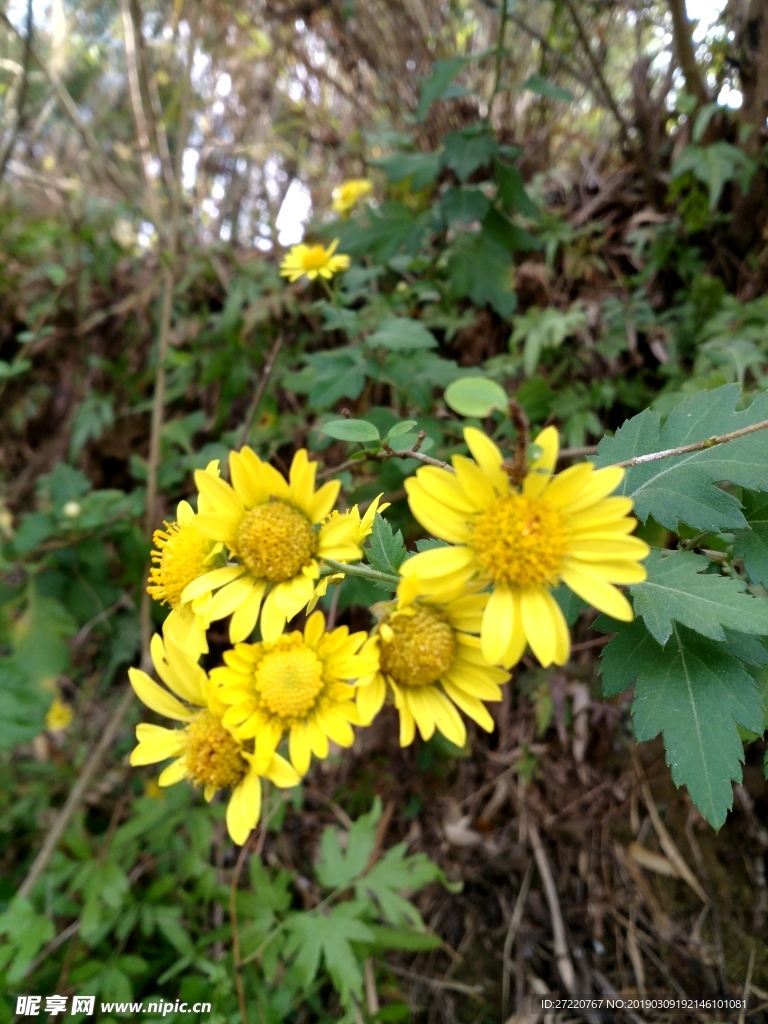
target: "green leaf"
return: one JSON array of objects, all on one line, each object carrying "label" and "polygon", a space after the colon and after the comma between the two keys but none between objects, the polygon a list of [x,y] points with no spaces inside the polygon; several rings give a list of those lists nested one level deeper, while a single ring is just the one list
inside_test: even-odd
[{"label": "green leaf", "polygon": [[5,657],[0,664],[0,692],[2,696],[3,713],[0,717],[0,750],[8,750],[21,743],[27,742],[42,732],[46,713],[51,703],[53,694],[44,692],[32,682],[22,666],[15,659]]},{"label": "green leaf", "polygon": [[[344,851],[342,851],[339,839],[339,830],[331,827],[325,828],[321,841],[320,858],[315,870],[318,880],[323,887],[334,889],[346,886],[364,872],[376,843],[376,827],[381,815],[381,800],[376,796],[372,809],[354,822],[349,830]],[[376,516],[376,522],[381,521],[381,516]]]},{"label": "green leaf", "polygon": [[427,328],[420,321],[402,317],[390,317],[383,321],[375,332],[365,339],[365,344],[371,348],[380,347],[393,351],[410,351],[431,349],[437,347],[437,341]]},{"label": "green leaf", "polygon": [[[677,531],[680,521],[696,529],[719,532],[747,527],[747,523],[737,499],[716,484],[724,481],[759,490],[768,490],[768,432],[761,430],[725,443],[685,454],[629,467],[616,493],[633,497],[635,514],[644,523],[650,515],[664,527]],[[702,392],[680,403],[672,412],[663,428],[655,412],[646,410],[625,423],[612,438],[606,437],[600,442],[596,464],[600,467],[644,455],[694,443],[768,419],[768,393],[761,394],[748,409],[737,413],[734,408],[741,394],[737,384],[729,384],[708,392]]]},{"label": "green leaf", "polygon": [[528,90],[547,98],[571,102],[573,99],[573,94],[568,90],[553,84],[541,76],[537,75],[531,75],[520,87],[521,90]]},{"label": "green leaf", "polygon": [[21,360],[10,361],[0,360],[0,380],[8,379],[20,375],[24,373],[32,367],[32,362],[27,359],[19,359]]},{"label": "green leaf", "polygon": [[524,370],[527,376],[533,376],[543,351],[550,348],[557,348],[569,337],[575,334],[586,326],[586,315],[581,305],[575,302],[569,310],[563,311],[550,307],[543,309],[533,306],[523,315],[516,318],[516,325],[509,341],[510,351],[514,351],[515,345],[524,340],[523,357]]},{"label": "green leaf", "polygon": [[401,202],[383,202],[377,210],[369,209],[367,223],[361,225],[353,221],[346,227],[339,227],[340,250],[354,257],[373,256],[380,262],[385,262],[402,251],[414,255],[418,252],[426,230],[433,220],[431,209],[418,214]]},{"label": "green leaf", "polygon": [[768,584],[768,494],[745,490],[742,495],[742,501],[749,529],[736,534],[733,545],[734,555],[743,558],[745,569],[752,583]]},{"label": "green leaf", "polygon": [[368,925],[373,936],[378,950],[397,949],[415,952],[426,951],[437,948],[442,945],[442,941],[438,936],[428,933],[377,925]]},{"label": "green leaf", "polygon": [[525,189],[522,175],[518,169],[498,159],[495,164],[495,178],[499,197],[505,208],[517,211],[525,217],[534,218],[538,217],[538,209],[528,195]]},{"label": "green leaf", "polygon": [[371,567],[381,572],[397,574],[402,563],[408,555],[400,531],[394,532],[390,523],[379,514],[374,520],[372,533],[366,547],[366,551]]},{"label": "green leaf", "polygon": [[764,726],[760,695],[754,680],[739,661],[723,645],[680,626],[674,626],[670,639],[664,648],[659,647],[639,621],[622,627],[603,652],[603,666],[610,660],[623,667],[624,675],[637,677],[632,714],[638,741],[650,740],[662,732],[668,762],[676,785],[686,785],[697,808],[716,829],[721,826],[732,803],[732,781],[740,782],[742,775],[743,747],[737,726],[761,734]]},{"label": "green leaf", "polygon": [[474,371],[467,368],[459,367],[455,361],[442,358],[431,351],[417,351],[409,354],[389,353],[384,364],[381,379],[396,388],[421,410],[427,410],[432,407],[433,393],[436,388],[443,388],[458,378],[472,375]]},{"label": "green leaf", "polygon": [[694,145],[687,146],[672,166],[671,177],[672,182],[690,172],[692,177],[706,186],[709,193],[709,208],[712,212],[717,207],[726,183],[734,179],[742,189],[747,188],[758,164],[730,142],[717,141],[705,147]]},{"label": "green leaf", "polygon": [[460,415],[467,417],[480,418],[488,416],[494,409],[506,411],[508,404],[508,397],[503,388],[497,382],[484,377],[466,377],[453,382],[445,391],[444,398],[449,407]]},{"label": "green leaf", "polygon": [[69,452],[71,458],[76,458],[89,440],[98,440],[106,429],[114,425],[114,398],[109,395],[102,395],[92,391],[84,400],[76,412],[73,423]]},{"label": "green leaf", "polygon": [[390,428],[387,434],[386,440],[388,442],[400,436],[409,432],[413,427],[418,426],[418,421],[412,420],[405,420],[397,423]]},{"label": "green leaf", "polygon": [[675,552],[666,555],[654,548],[645,562],[648,573],[646,581],[630,587],[636,614],[644,618],[646,626],[658,643],[665,645],[672,633],[674,620],[714,640],[725,640],[724,626],[747,634],[768,634],[768,600],[754,597],[745,592],[747,584],[737,579],[702,572],[712,564],[706,557],[692,552]]},{"label": "green leaf", "polygon": [[374,936],[369,927],[360,920],[358,916],[363,909],[359,904],[350,902],[337,905],[328,913],[295,913],[287,919],[288,938],[285,947],[286,956],[297,953],[294,965],[303,988],[308,989],[316,978],[320,967],[321,956],[343,1004],[349,1006],[353,995],[360,1001],[363,991],[363,977],[360,958],[356,955],[351,942],[374,943]]},{"label": "green leaf", "polygon": [[482,226],[484,235],[510,253],[534,251],[541,248],[541,243],[527,231],[512,222],[506,215],[499,212],[496,208],[492,206],[483,219]]},{"label": "green leaf", "polygon": [[353,442],[371,442],[380,440],[378,429],[368,421],[356,419],[337,419],[325,423],[320,429],[323,433],[336,439]]},{"label": "green leaf", "polygon": [[450,224],[455,222],[464,223],[469,223],[482,220],[490,206],[490,201],[479,189],[459,188],[451,188],[446,191],[440,201],[440,214],[445,224]]},{"label": "green leaf", "polygon": [[455,57],[447,59],[438,60],[434,63],[431,77],[423,80],[422,88],[416,113],[416,120],[420,122],[424,121],[431,104],[442,97],[456,76],[467,65],[467,58],[461,57]]},{"label": "green leaf", "polygon": [[484,124],[480,123],[445,136],[442,164],[454,171],[460,181],[465,181],[474,171],[491,163],[498,150],[498,145]]},{"label": "green leaf", "polygon": [[593,628],[601,632],[613,632],[617,634],[602,651],[601,660],[602,693],[605,700],[623,692],[631,686],[638,674],[639,669],[658,652],[659,646],[648,631],[641,619],[637,619],[630,624],[621,623],[602,614],[593,624]]},{"label": "green leaf", "polygon": [[416,890],[434,881],[440,881],[450,889],[452,888],[441,869],[422,853],[411,856],[406,855],[407,843],[401,843],[389,850],[373,867],[367,874],[354,883],[358,900],[374,899],[378,905],[384,920],[393,926],[410,926],[424,932],[424,924],[416,907],[401,894],[402,890]]},{"label": "green leaf", "polygon": [[516,306],[516,296],[511,287],[510,274],[510,254],[483,233],[473,235],[462,235],[456,241],[448,261],[449,289],[454,298],[469,298],[478,306],[490,305],[503,317],[508,317]]},{"label": "green leaf", "polygon": [[371,161],[373,165],[382,169],[390,182],[397,183],[410,179],[409,185],[413,191],[419,191],[434,183],[440,171],[441,152],[431,153],[396,153]]}]

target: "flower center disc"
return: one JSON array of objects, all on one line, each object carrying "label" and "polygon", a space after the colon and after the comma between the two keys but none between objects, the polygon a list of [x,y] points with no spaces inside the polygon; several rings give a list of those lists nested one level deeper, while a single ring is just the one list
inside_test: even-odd
[{"label": "flower center disc", "polygon": [[200,786],[212,785],[215,789],[236,786],[246,774],[248,766],[240,752],[241,748],[237,740],[224,728],[219,719],[205,709],[195,716],[186,727],[186,772],[191,781]]},{"label": "flower center disc", "polygon": [[255,676],[255,686],[268,710],[277,717],[287,719],[302,717],[314,707],[318,695],[324,687],[323,666],[316,654],[308,648],[293,645],[289,648],[277,649],[265,655],[258,665]]},{"label": "flower center disc", "polygon": [[556,584],[568,544],[568,535],[562,515],[539,499],[513,494],[498,500],[475,519],[470,543],[484,572],[496,583],[526,585]]},{"label": "flower center disc", "polygon": [[309,247],[303,255],[302,261],[304,268],[308,270],[322,268],[328,261],[329,257],[328,252],[323,245],[317,245]]},{"label": "flower center disc", "polygon": [[317,549],[318,539],[312,525],[304,514],[285,502],[278,500],[259,505],[246,513],[239,527],[237,535],[237,550],[244,563],[254,576],[276,583],[291,579],[310,561]]},{"label": "flower center disc", "polygon": [[182,594],[187,585],[210,570],[206,562],[216,543],[203,536],[192,523],[176,523],[165,524],[166,530],[156,530],[153,537],[157,550],[152,553],[152,559],[156,564],[151,567],[148,591],[154,599],[174,607],[180,603]]},{"label": "flower center disc", "polygon": [[408,686],[420,686],[434,683],[453,663],[456,647],[454,630],[441,612],[429,606],[415,606],[413,614],[395,614],[386,623],[392,634],[391,638],[381,637],[380,650],[380,662],[382,671],[391,676],[398,684]]}]

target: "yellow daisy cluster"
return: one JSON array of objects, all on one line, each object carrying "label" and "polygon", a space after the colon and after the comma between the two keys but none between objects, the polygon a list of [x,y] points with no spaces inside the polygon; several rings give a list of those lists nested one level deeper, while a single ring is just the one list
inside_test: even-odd
[{"label": "yellow daisy cluster", "polygon": [[[139,766],[175,758],[159,777],[160,787],[187,779],[211,799],[220,788],[230,791],[226,822],[233,841],[243,843],[260,818],[262,777],[284,787],[296,785],[315,759],[328,757],[331,742],[344,749],[354,742],[354,727],[369,726],[389,699],[399,714],[401,746],[439,732],[458,747],[466,743],[465,715],[488,732],[495,725],[487,704],[500,701],[503,685],[528,646],[543,665],[564,664],[570,653],[569,629],[551,590],[561,582],[596,607],[619,619],[630,619],[633,610],[617,586],[642,581],[647,546],[632,535],[631,500],[610,495],[622,479],[623,469],[576,465],[554,476],[559,442],[555,428],[546,428],[535,440],[537,455],[522,483],[514,482],[499,448],[481,431],[468,427],[464,436],[472,457],[454,456],[453,471],[424,465],[405,485],[416,520],[436,538],[431,546],[404,561],[397,576],[378,573],[396,590],[396,597],[373,607],[377,622],[371,632],[350,632],[346,626],[328,629],[322,612],[312,610],[329,585],[356,571],[376,579],[377,570],[355,567],[363,558],[363,544],[386,506],[377,497],[366,510],[338,511],[339,480],[316,487],[316,467],[303,448],[295,453],[286,478],[248,447],[230,454],[228,483],[215,463],[196,473],[197,513],[186,501],[178,504],[177,519],[156,532],[148,592],[171,610],[150,652],[162,686],[137,669],[129,673],[135,692],[150,709],[182,724],[178,729],[140,724],[131,762]],[[227,618],[230,647],[209,674],[199,664],[212,624]],[[288,624],[303,612],[303,630]]]}]

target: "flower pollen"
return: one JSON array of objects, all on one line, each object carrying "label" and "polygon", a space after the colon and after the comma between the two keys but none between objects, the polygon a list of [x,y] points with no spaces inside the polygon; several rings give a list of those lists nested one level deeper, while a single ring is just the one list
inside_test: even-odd
[{"label": "flower pollen", "polygon": [[470,544],[484,573],[497,584],[528,586],[556,584],[568,546],[568,533],[563,516],[539,498],[531,498],[521,494],[511,494],[497,500],[474,520]]},{"label": "flower pollen", "polygon": [[186,762],[186,776],[197,786],[211,786],[216,789],[234,787],[242,780],[248,769],[247,763],[241,755],[241,745],[224,727],[219,719],[209,711],[203,710],[190,721],[185,730],[186,736],[185,758]]},{"label": "flower pollen", "polygon": [[404,612],[395,614],[382,624],[380,650],[381,670],[398,684],[406,686],[424,686],[434,683],[453,663],[456,652],[456,641],[454,631],[445,616],[435,608],[425,605],[418,605]]},{"label": "flower pollen", "polygon": [[318,548],[318,536],[306,516],[291,505],[280,500],[260,504],[246,513],[237,532],[237,550],[244,563],[254,576],[275,583],[286,581],[297,575],[311,560]]},{"label": "flower pollen", "polygon": [[209,559],[216,543],[202,535],[192,522],[164,522],[164,529],[155,530],[153,537],[155,548],[151,555],[152,564],[147,591],[154,600],[175,607],[181,602],[181,596],[187,585],[210,570]]},{"label": "flower pollen", "polygon": [[314,708],[318,696],[324,688],[323,665],[313,650],[307,647],[299,634],[281,637],[270,652],[266,654],[258,664],[255,675],[255,686],[264,704],[271,714],[284,720],[299,719]]}]

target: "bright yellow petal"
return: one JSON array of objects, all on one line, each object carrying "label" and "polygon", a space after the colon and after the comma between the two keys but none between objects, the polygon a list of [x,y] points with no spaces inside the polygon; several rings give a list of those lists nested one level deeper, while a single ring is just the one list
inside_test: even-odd
[{"label": "bright yellow petal", "polygon": [[261,602],[267,586],[263,582],[257,585],[253,585],[249,594],[235,611],[230,622],[229,634],[232,643],[238,643],[247,639],[255,628],[261,606]]},{"label": "bright yellow petal", "polygon": [[481,636],[481,647],[483,655],[490,665],[499,664],[509,644],[510,637],[513,631],[515,610],[512,591],[510,587],[497,584],[490,596],[482,619]]},{"label": "bright yellow petal", "polygon": [[359,686],[357,692],[357,704],[363,724],[367,725],[371,723],[383,706],[386,696],[386,684],[383,676],[378,671],[367,685]]},{"label": "bright yellow petal", "polygon": [[541,493],[550,481],[559,453],[559,435],[555,427],[549,426],[539,433],[532,443],[541,448],[542,452],[541,456],[533,462],[523,483],[522,490],[527,497],[536,497]]},{"label": "bright yellow petal", "polygon": [[[417,495],[426,493],[439,503],[457,512],[463,512],[470,516],[477,513],[478,507],[475,501],[465,493],[459,476],[439,467],[427,466],[419,469],[414,477],[406,478],[405,487],[410,497],[411,492]],[[465,464],[469,460],[464,459]]]},{"label": "bright yellow petal", "polygon": [[236,565],[229,565],[212,571],[201,576],[189,583],[182,594],[182,601],[190,602],[240,577],[247,571],[244,566]]},{"label": "bright yellow petal", "polygon": [[455,543],[464,543],[470,538],[467,513],[457,512],[437,499],[433,498],[414,478],[405,481],[405,486],[411,511],[421,526],[440,539]]},{"label": "bright yellow petal", "polygon": [[548,602],[546,593],[542,587],[536,586],[522,589],[520,595],[520,604],[523,627],[529,644],[534,654],[544,667],[552,665],[558,644],[557,632],[560,625],[554,618],[551,606]]},{"label": "bright yellow petal", "polygon": [[611,466],[594,471],[589,481],[581,490],[576,499],[563,506],[563,513],[569,517],[596,504],[609,495],[620,485],[626,471],[620,467]]},{"label": "bright yellow petal", "polygon": [[181,757],[168,766],[160,775],[158,779],[158,783],[161,787],[165,787],[173,785],[185,778],[186,772],[186,763],[185,758]]},{"label": "bright yellow petal", "polygon": [[233,791],[227,806],[226,817],[227,828],[230,836],[235,843],[242,846],[246,841],[258,822],[261,812],[262,792],[261,779],[255,771],[251,770]]},{"label": "bright yellow petal", "polygon": [[442,683],[449,698],[475,722],[488,732],[492,732],[495,727],[495,723],[487,708],[478,698],[469,695],[446,679],[442,679]]},{"label": "bright yellow petal", "polygon": [[332,510],[337,500],[341,484],[339,480],[331,480],[321,486],[308,502],[305,511],[310,521],[314,524],[321,522]]},{"label": "bright yellow petal", "polygon": [[475,555],[471,548],[464,546],[447,546],[427,550],[417,554],[403,562],[400,568],[401,576],[418,576],[424,581],[435,579],[454,574],[465,574],[468,580],[474,571]]},{"label": "bright yellow petal", "polygon": [[221,588],[214,596],[207,610],[208,617],[213,621],[224,618],[232,614],[250,595],[254,587],[258,585],[249,573],[238,578]]},{"label": "bright yellow petal", "polygon": [[482,511],[497,500],[497,495],[488,477],[475,462],[461,455],[455,455],[452,460],[457,479],[467,503],[474,512]]},{"label": "bright yellow petal", "polygon": [[301,779],[290,763],[278,754],[274,754],[264,774],[274,784],[280,788],[290,788],[300,783]]},{"label": "bright yellow petal", "polygon": [[474,459],[499,495],[505,495],[509,493],[510,487],[508,476],[502,467],[504,460],[501,451],[489,437],[481,431],[473,427],[467,427],[464,431],[464,439]]},{"label": "bright yellow petal", "polygon": [[634,617],[632,607],[624,595],[608,582],[578,570],[571,565],[563,566],[561,574],[563,580],[570,589],[590,605],[621,621],[631,621]]},{"label": "bright yellow petal", "polygon": [[268,643],[275,643],[286,626],[287,616],[281,608],[275,598],[275,590],[271,589],[264,601],[261,614],[260,625],[263,640]]},{"label": "bright yellow petal", "polygon": [[576,500],[591,477],[594,471],[593,465],[587,463],[582,463],[570,467],[558,474],[551,480],[546,488],[543,498],[547,505],[554,508],[561,508],[565,505]]},{"label": "bright yellow petal", "polygon": [[181,754],[186,744],[184,730],[171,730],[155,725],[143,723],[136,727],[136,737],[139,744],[132,752],[130,756],[130,765],[135,766],[153,764]]},{"label": "bright yellow petal", "polygon": [[290,760],[296,771],[301,776],[305,776],[309,769],[311,758],[311,751],[306,724],[302,722],[295,722],[291,727],[289,735],[289,754]]},{"label": "bright yellow petal", "polygon": [[152,710],[169,718],[180,721],[188,721],[193,717],[193,713],[175,697],[161,687],[142,671],[131,667],[128,672],[132,687],[141,701]]}]

